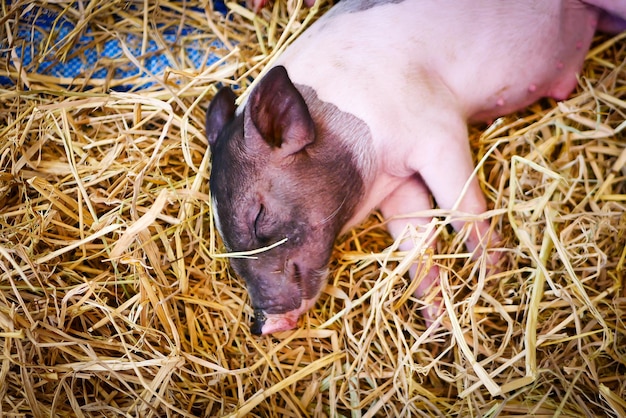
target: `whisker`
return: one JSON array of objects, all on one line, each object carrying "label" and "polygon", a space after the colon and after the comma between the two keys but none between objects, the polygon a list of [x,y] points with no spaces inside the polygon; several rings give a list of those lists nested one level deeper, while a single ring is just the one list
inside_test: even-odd
[{"label": "whisker", "polygon": [[318,227],[323,225],[329,222],[334,218],[335,218],[341,209],[344,205],[346,201],[345,195],[342,201],[334,211],[328,216],[315,225],[315,227]]}]

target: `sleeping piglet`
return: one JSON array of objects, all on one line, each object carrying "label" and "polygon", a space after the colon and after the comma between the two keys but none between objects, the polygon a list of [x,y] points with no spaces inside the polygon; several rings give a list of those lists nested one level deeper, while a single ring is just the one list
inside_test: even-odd
[{"label": "sleeping piglet", "polygon": [[[626,0],[581,1],[577,0],[343,0],[317,21],[290,46],[252,90],[244,103],[237,109],[234,94],[229,88],[220,89],[207,110],[207,135],[213,157],[210,182],[214,219],[228,252],[248,251],[283,243],[248,258],[231,258],[231,266],[246,282],[255,316],[251,331],[260,335],[294,328],[300,315],[313,306],[325,284],[331,252],[337,236],[366,217],[371,210],[379,207],[393,236],[401,235],[409,222],[419,228],[431,220],[409,215],[432,208],[433,197],[439,207],[476,215],[486,211],[486,200],[475,177],[468,181],[474,168],[467,134],[467,122],[486,121],[526,106],[544,96],[564,100],[577,85],[577,76],[596,29],[625,30]],[[466,247],[477,254],[485,250],[489,222],[480,220],[468,225]],[[432,268],[415,293],[419,299],[438,280],[437,268]],[[413,243],[406,239],[399,248],[408,251]],[[458,231],[464,224],[459,218],[451,223]]]}]

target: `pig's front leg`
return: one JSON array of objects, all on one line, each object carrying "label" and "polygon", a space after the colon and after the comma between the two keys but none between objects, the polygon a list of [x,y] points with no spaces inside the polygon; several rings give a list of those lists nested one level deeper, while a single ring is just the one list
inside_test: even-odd
[{"label": "pig's front leg", "polygon": [[[454,210],[453,216],[466,214],[470,216],[483,214],[487,210],[485,197],[476,178],[472,176],[474,168],[470,150],[466,124],[460,121],[456,124],[450,121],[439,131],[431,132],[428,149],[416,150],[410,158],[409,166],[420,175],[423,181],[432,194],[438,206],[445,210]],[[468,225],[467,236],[465,243],[469,251],[473,252],[473,258],[480,256],[492,244],[499,242],[499,238],[496,232],[490,230],[490,222],[486,220],[475,220]],[[457,232],[461,232],[466,224],[465,220],[459,219],[450,222]],[[487,261],[492,265],[498,261],[499,257],[497,253],[489,253]]]},{"label": "pig's front leg", "polygon": [[[380,209],[387,222],[387,228],[391,235],[396,239],[403,237],[399,244],[399,249],[404,252],[413,249],[415,240],[410,234],[406,235],[407,225],[412,225],[417,233],[426,234],[426,226],[432,221],[431,217],[409,216],[413,214],[430,210],[433,206],[430,192],[420,177],[416,175],[409,178],[391,193],[380,205]],[[411,280],[417,280],[418,276],[423,276],[414,293],[415,297],[420,300],[427,295],[432,287],[437,285],[439,273],[437,265],[432,265],[428,271],[424,273],[421,269],[427,268],[427,264],[415,262],[410,266],[409,273]],[[433,303],[422,308],[422,314],[428,326],[434,321],[440,311],[440,297],[434,296]],[[430,236],[423,236],[423,242],[431,241]],[[435,244],[434,239],[430,245],[434,250]]]},{"label": "pig's front leg", "polygon": [[[446,210],[454,209],[457,214],[480,215],[486,211],[486,201],[478,182],[472,175],[474,169],[467,137],[465,124],[460,124],[456,137],[443,130],[441,136],[431,135],[428,149],[416,150],[409,160],[409,165],[416,173],[393,192],[379,205],[383,215],[388,220],[388,229],[394,238],[400,237],[405,231],[407,223],[411,224],[419,231],[433,219],[427,217],[416,217],[408,218],[402,215],[421,212],[432,209],[431,193],[439,207]],[[469,225],[466,245],[475,257],[479,256],[488,248],[488,244],[500,242],[497,233],[490,231],[490,223],[486,220],[476,220]],[[425,275],[415,292],[415,296],[419,299],[426,295],[431,287],[438,284],[439,269],[434,264]],[[428,326],[435,320],[441,309],[440,297],[435,297],[433,304],[424,307],[423,314]],[[399,246],[402,251],[409,251],[413,246],[413,239],[404,239]],[[467,223],[462,220],[452,220],[452,225],[459,233]],[[415,263],[409,271],[412,279],[417,278],[418,268],[424,264]],[[494,266],[499,257],[497,253],[488,254],[487,263]],[[431,246],[435,245],[434,239]]]}]

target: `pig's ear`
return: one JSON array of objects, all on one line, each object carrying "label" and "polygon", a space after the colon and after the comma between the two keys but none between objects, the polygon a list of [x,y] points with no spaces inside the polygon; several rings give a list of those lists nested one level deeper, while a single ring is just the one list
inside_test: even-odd
[{"label": "pig's ear", "polygon": [[258,84],[251,94],[248,107],[252,121],[266,142],[274,148],[280,148],[281,154],[290,155],[299,151],[314,141],[314,124],[304,99],[289,78],[285,68],[280,65],[271,69]]},{"label": "pig's ear", "polygon": [[233,118],[236,108],[235,101],[236,97],[232,90],[228,87],[222,87],[214,97],[209,106],[206,116],[206,132],[207,138],[212,149],[214,148],[219,134],[228,121]]}]

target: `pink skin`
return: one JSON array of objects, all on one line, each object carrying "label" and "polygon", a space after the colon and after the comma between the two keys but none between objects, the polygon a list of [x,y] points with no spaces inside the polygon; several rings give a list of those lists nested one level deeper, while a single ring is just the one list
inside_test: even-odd
[{"label": "pink skin", "polygon": [[[338,198],[321,188],[302,199],[301,217],[315,212],[314,222],[346,214],[348,220],[340,229],[344,232],[364,219],[375,208],[381,209],[393,237],[399,238],[409,223],[419,230],[431,219],[406,216],[432,209],[431,195],[440,208],[462,214],[478,215],[486,211],[486,200],[476,178],[471,179],[474,166],[467,136],[467,122],[487,121],[523,108],[543,97],[566,99],[578,83],[577,76],[596,29],[626,30],[626,0],[547,0],[530,3],[493,0],[407,0],[400,2],[342,0],[292,44],[274,64],[285,68],[290,81],[300,91],[314,91],[306,99],[317,132],[324,128],[332,133],[332,141],[300,135],[309,141],[296,156],[309,155],[316,144],[336,153],[337,148],[354,152],[355,177],[361,177],[364,188],[357,205],[349,208],[324,203]],[[302,277],[306,271],[319,271],[324,265],[307,266],[314,245],[332,249],[333,241],[308,241],[305,246],[295,247],[297,240],[292,238],[293,247],[287,261],[264,264],[261,253],[254,271],[267,267],[269,273],[246,278],[265,321],[260,332],[267,334],[295,328],[299,316],[313,306],[326,281],[322,278],[308,284],[306,297],[295,301],[289,298],[298,285],[289,282]],[[293,164],[275,163],[282,145],[272,144],[280,135],[267,139],[269,163],[260,166],[266,177],[256,176],[248,188],[261,191],[269,176],[313,179],[344,166],[335,160],[313,173],[293,172]],[[486,219],[466,226],[464,220],[451,220],[456,231],[468,227],[466,246],[477,257],[485,253],[490,264],[498,264],[498,254],[489,251],[488,244],[500,240]],[[289,184],[290,190],[278,190],[278,182],[263,192],[265,209],[257,226],[274,226],[270,214],[288,215],[280,206],[281,199],[269,200],[266,195],[289,196],[312,185]],[[421,299],[438,282],[438,270],[432,267],[414,295]],[[241,228],[224,218],[224,233],[231,238],[241,236],[230,229],[253,230],[256,211]],[[428,323],[437,315],[440,305],[425,306],[424,316]],[[253,124],[239,131],[230,126],[232,115],[224,122],[231,131],[251,136]],[[237,115],[255,114],[258,103],[247,105]],[[283,90],[268,88],[267,100],[282,96]],[[288,305],[266,303],[273,313],[261,305],[273,299],[291,301]],[[400,243],[400,250],[408,251],[415,245],[409,239]],[[292,128],[279,117],[268,125]],[[286,277],[284,266],[296,266],[296,273]],[[413,265],[408,273],[415,278],[419,266]],[[256,11],[267,1],[253,0]],[[224,193],[218,199],[241,195]],[[290,283],[289,290],[281,290],[284,282]],[[222,167],[231,167],[232,161],[224,161]],[[353,128],[367,127],[366,134]],[[263,123],[269,111],[258,118]],[[218,206],[233,203],[222,200]],[[233,213],[223,209],[224,217]]]},{"label": "pink skin", "polygon": [[314,306],[317,298],[313,299],[304,299],[300,308],[283,314],[265,314],[265,322],[262,328],[262,335],[267,335],[282,331],[290,330],[297,326],[297,322],[300,316]]}]

